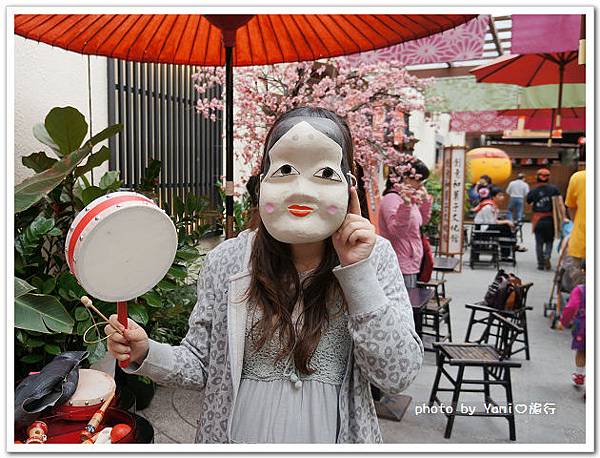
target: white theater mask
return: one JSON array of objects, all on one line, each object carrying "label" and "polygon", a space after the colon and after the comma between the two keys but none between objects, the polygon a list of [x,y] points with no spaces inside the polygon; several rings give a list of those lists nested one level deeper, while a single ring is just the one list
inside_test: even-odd
[{"label": "white theater mask", "polygon": [[268,232],[278,241],[292,244],[318,242],[330,237],[341,225],[347,212],[349,194],[348,183],[341,168],[343,151],[340,145],[305,121],[301,121],[282,136],[268,152],[271,165],[261,181],[259,199],[259,210],[261,218]]}]

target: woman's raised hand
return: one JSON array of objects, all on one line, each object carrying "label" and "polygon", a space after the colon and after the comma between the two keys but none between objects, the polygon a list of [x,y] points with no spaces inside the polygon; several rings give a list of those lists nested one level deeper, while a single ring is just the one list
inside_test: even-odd
[{"label": "woman's raised hand", "polygon": [[[122,361],[129,360],[134,363],[141,364],[146,357],[149,349],[148,337],[146,331],[133,320],[128,319],[128,327],[126,328],[119,322],[116,314],[112,314],[109,319],[109,324],[105,328],[105,334],[109,336],[107,347],[117,360]],[[119,329],[123,335],[114,330]]]},{"label": "woman's raised hand", "polygon": [[350,190],[350,201],[348,213],[340,228],[332,235],[332,241],[339,258],[342,267],[356,263],[369,257],[375,244],[376,238],[375,227],[371,224],[369,220],[362,217],[361,212],[360,203],[356,189],[353,185]]}]

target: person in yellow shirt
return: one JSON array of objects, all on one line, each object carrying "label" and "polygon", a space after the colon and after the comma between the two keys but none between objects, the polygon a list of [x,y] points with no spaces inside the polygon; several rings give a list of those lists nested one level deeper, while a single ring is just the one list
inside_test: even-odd
[{"label": "person in yellow shirt", "polygon": [[565,205],[567,206],[569,215],[574,222],[573,228],[569,240],[567,254],[572,257],[577,258],[581,260],[585,259],[586,209],[586,171],[584,170],[573,174],[570,179],[567,191]]}]

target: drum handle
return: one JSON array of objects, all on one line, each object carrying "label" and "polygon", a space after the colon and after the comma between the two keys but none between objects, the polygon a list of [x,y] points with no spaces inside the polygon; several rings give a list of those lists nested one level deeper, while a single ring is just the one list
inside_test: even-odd
[{"label": "drum handle", "polygon": [[[127,305],[127,301],[117,301],[117,314],[119,323],[123,325],[126,330],[127,328],[128,322]],[[129,364],[129,360],[125,360],[123,361],[119,361],[119,366],[122,368],[126,368]]]}]

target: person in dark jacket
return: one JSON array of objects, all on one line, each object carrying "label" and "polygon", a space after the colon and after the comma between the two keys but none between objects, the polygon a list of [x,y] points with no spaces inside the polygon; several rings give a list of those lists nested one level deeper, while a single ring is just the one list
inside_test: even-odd
[{"label": "person in dark jacket", "polygon": [[527,203],[531,204],[533,212],[532,219],[532,229],[535,235],[536,243],[537,270],[551,270],[551,264],[550,260],[551,256],[554,236],[553,210],[552,197],[560,195],[560,192],[556,186],[549,183],[550,177],[550,170],[543,168],[537,171],[536,176],[537,186],[528,193],[526,199]]}]

